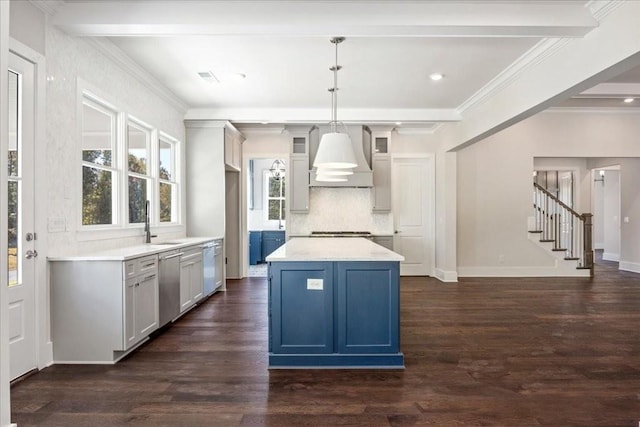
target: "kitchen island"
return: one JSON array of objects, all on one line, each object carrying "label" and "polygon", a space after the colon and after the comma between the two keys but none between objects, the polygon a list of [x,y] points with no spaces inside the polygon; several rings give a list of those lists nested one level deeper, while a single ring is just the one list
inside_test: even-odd
[{"label": "kitchen island", "polygon": [[402,256],[364,238],[293,238],[266,258],[269,268],[269,368],[404,368],[404,355],[400,352],[399,331],[399,262],[403,260]]}]

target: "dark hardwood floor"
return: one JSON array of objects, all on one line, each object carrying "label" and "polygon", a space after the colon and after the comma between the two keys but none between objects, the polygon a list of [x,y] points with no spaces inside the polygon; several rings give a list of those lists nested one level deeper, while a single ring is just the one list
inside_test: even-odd
[{"label": "dark hardwood floor", "polygon": [[616,271],[617,264],[599,262],[596,278],[559,279],[555,278],[534,279],[504,278],[462,279],[455,285],[428,278],[401,278],[401,347],[406,357],[405,371],[345,370],[267,370],[266,279],[254,278],[229,282],[227,293],[217,294],[125,360],[113,366],[52,366],[12,386],[12,420],[20,425],[79,426],[146,425],[152,426],[329,425],[463,425],[638,426],[640,411],[640,275]]}]

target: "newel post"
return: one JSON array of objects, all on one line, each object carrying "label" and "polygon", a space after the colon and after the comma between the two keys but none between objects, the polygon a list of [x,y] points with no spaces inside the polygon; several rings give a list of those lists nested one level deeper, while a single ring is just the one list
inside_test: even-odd
[{"label": "newel post", "polygon": [[592,237],[592,226],[593,228],[592,220],[593,214],[589,213],[582,213],[583,223],[583,234],[584,258],[585,266],[590,269],[590,276],[593,277],[594,273],[594,259]]}]

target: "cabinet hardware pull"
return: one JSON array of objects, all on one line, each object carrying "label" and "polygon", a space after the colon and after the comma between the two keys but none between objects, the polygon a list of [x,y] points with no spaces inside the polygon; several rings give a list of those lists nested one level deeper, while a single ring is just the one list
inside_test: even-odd
[{"label": "cabinet hardware pull", "polygon": [[155,265],[155,261],[144,265],[143,264],[143,268],[145,268],[150,267]]},{"label": "cabinet hardware pull", "polygon": [[156,274],[154,274],[144,277],[143,281],[149,280],[155,278],[156,276]]},{"label": "cabinet hardware pull", "polygon": [[179,252],[181,253],[178,253],[164,257],[161,257],[160,260],[166,260],[170,259],[184,255],[184,252]]}]

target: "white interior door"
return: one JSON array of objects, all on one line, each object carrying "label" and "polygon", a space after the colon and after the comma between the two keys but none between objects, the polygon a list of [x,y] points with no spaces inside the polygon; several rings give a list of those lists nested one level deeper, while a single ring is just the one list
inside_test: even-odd
[{"label": "white interior door", "polygon": [[34,230],[34,115],[34,65],[15,54],[9,54],[8,90],[9,142],[7,155],[9,159],[8,190],[8,286],[10,361],[10,370],[11,378],[16,378],[37,367],[35,325],[35,278],[36,236]]},{"label": "white interior door", "polygon": [[394,251],[399,253],[405,257],[405,261],[401,262],[400,267],[401,275],[432,275],[433,243],[432,211],[434,205],[433,182],[433,162],[431,158],[393,158],[393,191],[394,243]]}]

